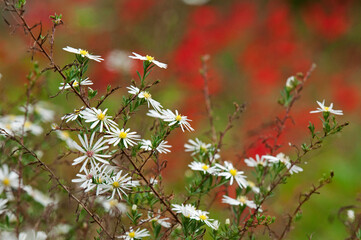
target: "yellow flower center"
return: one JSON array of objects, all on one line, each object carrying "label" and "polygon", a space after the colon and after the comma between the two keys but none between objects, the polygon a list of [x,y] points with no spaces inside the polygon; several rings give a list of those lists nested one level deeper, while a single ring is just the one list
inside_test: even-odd
[{"label": "yellow flower center", "polygon": [[255,183],[251,181],[248,181],[248,183],[251,188],[255,187]]},{"label": "yellow flower center", "polygon": [[101,111],[101,113],[97,115],[97,118],[101,121],[103,121],[105,117],[105,113],[104,115]]},{"label": "yellow flower center", "polygon": [[112,207],[116,206],[118,202],[118,201],[114,199],[109,201],[109,205]]},{"label": "yellow flower center", "polygon": [[5,186],[9,186],[10,185],[10,181],[9,178],[4,178],[2,182]]},{"label": "yellow flower center", "polygon": [[143,96],[144,94],[144,98],[148,99],[151,98],[151,94],[147,92],[144,92]]},{"label": "yellow flower center", "polygon": [[247,200],[247,198],[245,196],[241,196],[236,199],[243,204],[245,204]]},{"label": "yellow flower center", "polygon": [[89,54],[87,50],[84,50],[80,49],[79,54],[83,56],[85,56]]},{"label": "yellow flower center", "polygon": [[325,109],[324,107],[325,111],[329,111],[329,107],[325,107]]},{"label": "yellow flower center", "polygon": [[11,129],[11,124],[7,123],[5,126],[6,129]]},{"label": "yellow flower center", "polygon": [[237,170],[236,169],[232,169],[228,172],[234,177],[237,175]]},{"label": "yellow flower center", "polygon": [[180,121],[182,118],[182,116],[181,115],[177,115],[175,119],[176,121]]},{"label": "yellow flower center", "polygon": [[79,85],[78,81],[74,80],[73,85],[72,83],[73,87],[75,87],[79,86]]},{"label": "yellow flower center", "polygon": [[133,231],[128,234],[128,235],[130,238],[134,238],[135,236],[135,232]]},{"label": "yellow flower center", "polygon": [[120,132],[119,134],[119,138],[124,139],[127,137],[127,133],[125,132]]},{"label": "yellow flower center", "polygon": [[207,165],[203,165],[202,168],[203,170],[207,171],[209,168],[209,166]]},{"label": "yellow flower center", "polygon": [[112,186],[115,188],[119,188],[120,186],[119,182],[116,181],[112,183]]},{"label": "yellow flower center", "polygon": [[26,121],[24,125],[25,128],[27,128],[31,127],[32,123],[28,121]]},{"label": "yellow flower center", "polygon": [[61,132],[64,138],[69,138],[69,136],[70,136],[68,132],[64,131],[62,132]]},{"label": "yellow flower center", "polygon": [[154,57],[147,55],[146,56],[147,61],[151,62],[152,61],[154,60]]},{"label": "yellow flower center", "polygon": [[200,217],[199,218],[204,221],[207,220],[208,217],[205,215],[200,215]]}]

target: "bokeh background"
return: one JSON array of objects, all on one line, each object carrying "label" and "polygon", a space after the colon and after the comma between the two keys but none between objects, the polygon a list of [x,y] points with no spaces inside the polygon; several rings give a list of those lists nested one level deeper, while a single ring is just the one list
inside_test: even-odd
[{"label": "bokeh background", "polygon": [[[92,53],[102,55],[105,59],[104,63],[91,64],[89,76],[99,91],[103,93],[109,83],[113,86],[128,86],[135,73],[142,66],[128,58],[132,51],[153,56],[160,61],[168,64],[168,70],[155,69],[151,79],[160,79],[161,83],[152,91],[152,95],[167,108],[176,108],[193,120],[192,126],[197,130],[193,133],[174,135],[168,139],[174,151],[162,158],[168,160],[168,169],[163,173],[173,191],[184,189],[184,174],[191,159],[183,151],[183,144],[190,138],[198,137],[204,141],[209,141],[209,132],[202,92],[203,80],[199,73],[202,55],[209,54],[210,58],[208,62],[211,95],[215,113],[217,130],[222,130],[227,122],[227,117],[233,110],[233,102],[246,103],[246,111],[234,125],[232,133],[227,136],[225,148],[220,152],[225,159],[243,162],[238,156],[252,157],[256,154],[266,154],[266,148],[258,141],[255,133],[266,136],[273,132],[263,128],[284,112],[276,103],[287,78],[299,72],[307,72],[313,62],[318,65],[306,85],[301,98],[292,110],[294,124],[289,122],[280,141],[285,145],[280,149],[291,157],[295,155],[288,142],[300,145],[308,139],[307,126],[310,121],[321,127],[318,114],[312,115],[308,113],[317,107],[316,102],[325,99],[327,104],[334,102],[335,109],[344,110],[344,116],[338,118],[340,122],[349,121],[350,125],[340,134],[325,142],[325,147],[310,154],[303,165],[304,172],[293,176],[287,185],[281,186],[276,197],[269,200],[268,205],[273,207],[270,213],[277,216],[277,224],[282,225],[286,213],[294,209],[299,193],[306,190],[324,174],[333,170],[335,174],[334,182],[321,190],[321,194],[313,197],[303,208],[304,215],[290,234],[288,239],[306,239],[308,235],[313,234],[314,239],[344,239],[348,234],[336,215],[341,206],[357,204],[356,198],[360,192],[361,146],[360,96],[361,60],[361,2],[357,0],[293,0],[285,1],[205,0],[64,0],[34,0],[28,1],[25,16],[33,25],[41,20],[45,31],[51,27],[50,15],[62,13],[64,24],[56,30],[54,54],[57,64],[63,65],[72,60],[73,55],[60,50],[66,46],[88,49]],[[31,54],[27,49],[33,42],[19,29],[11,32],[5,23],[0,22],[0,45],[1,101],[14,103],[21,97],[23,84],[31,65],[29,61]],[[58,107],[59,116],[80,106],[81,102],[74,102],[72,96],[60,96],[49,100]],[[61,80],[55,73],[47,72],[42,80],[45,87],[43,98],[55,94]],[[34,55],[40,66],[46,67],[47,63],[42,56]],[[76,174],[63,171],[62,177],[69,180]],[[119,97],[113,97],[113,105],[108,106],[116,108]]]}]

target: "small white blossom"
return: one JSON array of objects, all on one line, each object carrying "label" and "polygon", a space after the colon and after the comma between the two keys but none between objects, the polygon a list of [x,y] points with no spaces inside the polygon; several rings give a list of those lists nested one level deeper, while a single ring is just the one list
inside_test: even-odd
[{"label": "small white blossom", "polygon": [[233,164],[227,161],[225,161],[223,166],[219,164],[216,164],[216,166],[222,171],[216,174],[219,176],[222,176],[226,178],[226,179],[230,179],[230,185],[232,185],[234,180],[237,182],[240,188],[246,188],[247,186],[246,176],[243,175],[244,172],[243,171],[239,171],[233,167]]},{"label": "small white blossom", "polygon": [[138,228],[135,232],[131,227],[125,234],[117,237],[118,238],[124,238],[126,240],[138,239],[142,239],[142,238],[150,236],[150,235],[147,229],[142,229]]},{"label": "small white blossom", "polygon": [[136,144],[135,140],[136,141],[138,141],[140,139],[140,135],[137,135],[136,132],[128,132],[130,131],[129,127],[127,130],[122,129],[120,130],[117,128],[112,128],[111,126],[110,131],[106,131],[107,135],[105,135],[105,138],[110,138],[106,141],[110,144],[112,144],[115,146],[120,142],[122,142],[126,148],[130,147]]},{"label": "small white blossom", "polygon": [[18,188],[19,184],[19,177],[17,173],[13,171],[10,171],[8,165],[4,164],[3,164],[0,169],[0,192],[1,194],[4,190],[8,190],[12,188]]},{"label": "small white blossom", "polygon": [[[81,86],[88,86],[93,85],[93,82],[88,78],[84,79],[79,82],[76,80],[75,79],[69,82],[68,84],[67,82],[64,88],[64,82],[60,83],[61,87],[60,85],[59,90],[66,89],[64,90],[69,89],[70,89],[72,85],[73,88]],[[72,82],[71,86],[70,84]]]},{"label": "small white blossom", "polygon": [[26,193],[30,196],[37,202],[44,206],[45,207],[51,204],[54,205],[58,204],[57,203],[57,200],[51,198],[46,195],[40,191],[36,189],[34,189],[30,186],[24,186],[23,188]]},{"label": "small white blossom", "polygon": [[67,121],[65,122],[74,121],[80,116],[81,116],[81,111],[84,109],[82,108],[80,109],[74,109],[74,112],[69,114],[67,114],[60,119],[63,120],[65,119]]},{"label": "small white blossom", "polygon": [[217,167],[214,166],[210,167],[210,165],[200,162],[195,161],[191,162],[188,166],[193,170],[198,171],[202,171],[204,173],[215,174],[213,173],[217,172]]},{"label": "small white blossom", "polygon": [[113,117],[106,115],[106,113],[108,109],[106,109],[103,111],[99,109],[94,108],[90,108],[92,109],[87,108],[81,112],[81,117],[85,119],[85,122],[90,122],[93,124],[89,127],[92,129],[95,128],[100,122],[100,132],[104,131],[103,130],[103,124],[108,131],[109,131],[111,126],[115,128],[118,125],[112,120],[110,119]]},{"label": "small white blossom", "polygon": [[104,59],[97,55],[93,55],[89,54],[90,53],[86,50],[82,49],[76,49],[68,46],[65,48],[63,48],[63,50],[73,53],[81,55],[82,57],[86,57],[92,60],[99,62],[103,61]]},{"label": "small white blossom", "polygon": [[120,214],[128,212],[127,211],[127,207],[126,204],[120,202],[116,199],[115,198],[111,199],[108,199],[104,197],[99,197],[98,196],[97,201],[102,204],[103,208],[112,216],[116,216],[119,212]]},{"label": "small white blossom", "polygon": [[193,216],[189,217],[192,219],[196,219],[195,220],[203,222],[208,226],[216,230],[218,229],[218,225],[215,225],[214,222],[216,220],[212,219],[209,219],[208,215],[209,213],[205,211],[200,210],[196,210]]},{"label": "small white blossom", "polygon": [[156,110],[160,112],[162,107],[160,103],[152,98],[152,96],[149,92],[145,91],[140,91],[140,89],[134,86],[129,86],[131,87],[127,87],[129,93],[134,95],[138,94],[138,98],[143,98],[147,101],[148,105],[148,109],[150,105]]},{"label": "small white blossom", "polygon": [[240,196],[236,198],[238,199],[234,199],[228,196],[224,195],[223,196],[222,202],[231,205],[239,205],[243,206],[245,205],[250,208],[256,209],[257,207],[257,206],[253,201],[249,200],[248,199],[246,196]]},{"label": "small white blossom", "polygon": [[177,110],[176,109],[174,114],[170,109],[165,110],[163,109],[158,113],[157,111],[151,110],[147,113],[147,115],[152,117],[159,118],[166,122],[169,122],[168,126],[178,125],[180,126],[183,132],[184,132],[184,128],[185,129],[189,131],[194,131],[194,130],[190,125],[189,121],[192,121],[186,117],[188,116],[184,116],[180,114],[179,114]]},{"label": "small white blossom", "polygon": [[270,159],[270,162],[275,163],[280,162],[284,164],[289,171],[290,174],[302,172],[303,170],[302,168],[291,163],[291,162],[290,158],[283,153],[278,153],[275,159]]},{"label": "small white blossom", "polygon": [[259,192],[260,194],[260,188],[256,186],[257,185],[253,182],[248,180],[247,182],[248,186],[249,187],[250,187],[253,192],[258,194]]},{"label": "small white blossom", "polygon": [[78,151],[79,151],[85,155],[79,157],[75,159],[74,160],[72,165],[76,165],[82,162],[84,162],[80,170],[80,172],[84,170],[86,167],[88,162],[90,162],[91,166],[95,166],[95,162],[97,161],[101,162],[105,164],[109,164],[108,160],[107,162],[104,158],[110,158],[111,156],[112,155],[102,154],[98,153],[110,147],[108,146],[102,146],[106,143],[103,141],[103,137],[99,138],[97,142],[93,145],[93,143],[95,136],[95,132],[93,132],[92,136],[91,134],[90,142],[88,142],[88,138],[86,134],[84,134],[84,138],[82,138],[79,134],[78,137],[82,145],[82,147],[80,147],[76,142],[74,146]]},{"label": "small white blossom", "polygon": [[122,176],[122,171],[119,171],[117,174],[109,179],[107,179],[107,184],[103,184],[103,188],[109,191],[109,190],[112,191],[111,199],[114,198],[115,193],[117,193],[120,199],[122,199],[121,193],[122,193],[127,196],[127,192],[126,194],[125,190],[130,190],[131,188],[139,185],[139,181],[135,181],[133,180],[126,174]]},{"label": "small white blossom", "polygon": [[194,140],[191,139],[187,141],[190,143],[186,143],[184,146],[185,148],[185,152],[192,152],[192,156],[198,153],[203,153],[208,151],[212,146],[211,144],[206,144],[201,141],[197,138]]},{"label": "small white blossom", "polygon": [[264,155],[260,157],[257,153],[256,158],[256,159],[255,159],[251,157],[247,159],[244,160],[247,166],[252,167],[253,167],[261,166],[266,167],[268,164],[269,166],[268,161],[273,160],[277,160],[277,158],[269,155]]},{"label": "small white blossom", "polygon": [[[167,145],[168,141],[165,141],[163,139],[155,149],[157,151],[160,153],[165,153],[172,152],[168,149],[172,147],[171,145]],[[148,151],[154,150],[154,148],[151,141],[149,140],[142,139],[141,142],[141,149],[145,149],[143,150]]]},{"label": "small white blossom", "polygon": [[47,234],[45,232],[41,231],[36,232],[35,230],[30,230],[26,232],[21,232],[19,235],[19,240],[45,240],[47,238]]},{"label": "small white blossom", "polygon": [[333,107],[333,103],[331,103],[329,107],[326,107],[325,105],[325,101],[324,99],[322,103],[318,101],[317,102],[317,103],[319,106],[320,107],[316,109],[318,110],[310,111],[310,113],[327,112],[337,115],[343,115],[343,111],[341,110],[334,110]]},{"label": "small white blossom", "polygon": [[147,61],[151,63],[153,63],[159,67],[162,68],[166,69],[167,68],[167,64],[163,63],[160,62],[154,59],[155,58],[148,55],[144,56],[142,56],[134,52],[131,53],[135,56],[129,56],[130,58],[135,59],[141,60],[143,61]]},{"label": "small white blossom", "polygon": [[347,209],[347,217],[350,222],[354,222],[355,218],[355,214],[354,210],[349,209],[348,211]]},{"label": "small white blossom", "polygon": [[188,218],[189,218],[195,215],[196,209],[193,205],[189,204],[186,204],[185,207],[182,203],[181,205],[177,204],[172,204],[173,208],[171,209],[177,213],[181,213],[184,216]]}]

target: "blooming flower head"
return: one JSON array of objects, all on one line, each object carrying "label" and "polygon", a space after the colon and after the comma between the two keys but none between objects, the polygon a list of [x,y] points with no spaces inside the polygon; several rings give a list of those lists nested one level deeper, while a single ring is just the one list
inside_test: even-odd
[{"label": "blooming flower head", "polygon": [[79,157],[75,159],[74,160],[72,165],[76,165],[82,162],[84,162],[79,172],[84,171],[86,167],[88,162],[90,162],[91,166],[94,167],[96,162],[97,161],[101,162],[105,164],[109,164],[110,163],[103,158],[108,158],[112,157],[109,155],[98,153],[104,150],[109,148],[109,146],[102,146],[106,143],[103,141],[103,137],[99,138],[98,141],[93,144],[95,136],[95,132],[93,132],[92,136],[91,134],[90,142],[88,142],[88,138],[86,134],[84,134],[84,138],[81,137],[81,135],[77,135],[82,145],[82,147],[81,147],[76,143],[74,143],[74,147],[79,151],[85,155]]},{"label": "blooming flower head", "polygon": [[304,170],[301,167],[297,166],[294,164],[292,164],[290,158],[283,153],[278,153],[280,154],[277,154],[276,158],[269,161],[275,163],[280,162],[285,165],[288,170],[289,168],[289,173],[291,174],[301,172]]},{"label": "blooming flower head", "polygon": [[81,112],[82,110],[83,112],[83,108],[79,109],[74,109],[74,112],[69,114],[67,114],[60,119],[63,120],[65,119],[67,121],[65,122],[74,121],[80,116]]},{"label": "blooming flower head", "polygon": [[258,194],[259,192],[260,194],[260,188],[256,186],[257,185],[253,182],[249,180],[247,182],[248,186],[253,192]]},{"label": "blooming flower head", "polygon": [[326,112],[331,113],[337,115],[343,115],[343,111],[341,110],[334,110],[333,107],[333,103],[331,103],[329,107],[326,107],[325,105],[325,101],[324,99],[322,103],[318,101],[317,100],[317,104],[320,106],[316,109],[318,110],[310,111],[310,113]]},{"label": "blooming flower head", "polygon": [[81,183],[80,187],[84,189],[86,193],[98,185],[94,184],[93,183],[93,179],[97,174],[97,173],[101,171],[100,166],[99,168],[99,163],[95,163],[90,169],[84,168],[84,174],[79,173],[75,175],[79,178],[72,179],[72,182]]},{"label": "blooming flower head", "polygon": [[110,130],[110,127],[115,127],[117,126],[117,122],[116,124],[113,120],[109,119],[113,117],[106,115],[106,113],[108,109],[106,109],[103,111],[99,109],[94,108],[90,108],[92,109],[87,108],[81,112],[81,116],[85,119],[85,122],[92,122],[92,124],[90,127],[91,129],[95,128],[100,122],[100,132],[104,131],[103,130],[103,124],[108,131]]},{"label": "blooming flower head", "polygon": [[194,131],[194,130],[190,125],[189,121],[192,121],[186,117],[188,116],[180,115],[176,109],[174,114],[170,109],[164,110],[163,109],[159,112],[153,110],[150,110],[147,114],[147,115],[152,117],[159,118],[166,122],[169,122],[168,126],[178,125],[180,126],[183,132],[184,132],[184,128],[185,129],[189,131]]},{"label": "blooming flower head", "polygon": [[226,179],[230,179],[230,185],[232,185],[234,180],[238,183],[239,187],[244,188],[248,187],[247,186],[246,176],[243,175],[244,172],[243,171],[239,171],[233,167],[233,164],[227,161],[225,161],[223,166],[219,164],[216,164],[216,167],[220,169],[222,171],[216,174],[219,176],[222,176],[226,178]]},{"label": "blooming flower head", "polygon": [[13,188],[18,188],[19,184],[19,177],[17,173],[13,171],[10,171],[8,165],[4,164],[3,164],[0,169],[0,193],[2,193],[5,188],[7,190]]},{"label": "blooming flower head", "polygon": [[185,207],[182,203],[181,205],[177,204],[172,204],[173,208],[171,209],[177,213],[180,213],[185,217],[189,218],[193,216],[195,213],[196,212],[196,208],[192,205],[190,204],[186,204]]},{"label": "blooming flower head", "polygon": [[239,205],[243,206],[245,205],[250,208],[254,208],[253,209],[257,208],[256,204],[253,201],[249,200],[248,199],[246,196],[240,196],[236,198],[238,199],[234,199],[228,196],[224,195],[223,196],[222,202],[231,205]]},{"label": "blooming flower head", "polygon": [[110,178],[104,186],[104,188],[109,190],[113,192],[112,193],[111,199],[112,197],[113,199],[116,192],[121,200],[122,198],[121,194],[122,192],[125,196],[126,195],[128,194],[124,191],[126,190],[130,190],[131,188],[139,185],[139,182],[137,181],[132,181],[131,177],[128,176],[128,174],[126,174],[122,176],[122,171],[119,171],[116,175]]},{"label": "blooming flower head", "polygon": [[107,140],[109,144],[113,144],[115,146],[120,142],[122,142],[126,148],[130,147],[136,144],[135,140],[136,141],[138,141],[140,139],[140,135],[137,135],[136,132],[128,132],[130,131],[129,127],[127,130],[121,129],[120,131],[119,129],[115,127],[116,128],[111,127],[110,130],[110,131],[105,132],[109,135],[105,135],[106,138],[110,138]]},{"label": "blooming flower head", "polygon": [[251,157],[247,159],[244,160],[247,166],[252,167],[262,166],[264,167],[268,165],[268,162],[270,159],[277,160],[277,158],[272,156],[266,155],[261,156],[261,157],[257,154],[255,159]]},{"label": "blooming flower head", "polygon": [[140,89],[136,87],[132,86],[126,88],[130,90],[128,92],[135,95],[138,94],[138,98],[145,99],[148,104],[148,109],[150,105],[156,110],[159,111],[161,111],[162,106],[161,105],[159,102],[153,99],[151,94],[147,91],[140,91]]},{"label": "blooming flower head", "polygon": [[138,228],[135,232],[131,227],[125,234],[117,237],[118,238],[124,238],[126,240],[138,239],[142,239],[142,238],[150,236],[150,235],[147,229],[142,229]]},{"label": "blooming flower head", "polygon": [[127,212],[127,208],[126,204],[123,203],[114,198],[110,199],[108,199],[104,197],[98,197],[97,200],[103,207],[111,216],[115,216],[118,213],[125,213]]},{"label": "blooming flower head", "polygon": [[204,153],[208,151],[211,147],[213,145],[204,143],[197,138],[194,140],[191,139],[187,141],[190,142],[185,144],[184,143],[185,151],[186,152],[192,152],[192,156],[198,153]]},{"label": "blooming flower head", "polygon": [[[81,86],[88,86],[93,85],[93,82],[87,78],[86,79],[80,80],[80,82],[76,81],[78,80],[73,80],[69,83],[67,83],[66,82],[65,87],[63,82],[61,83],[60,84],[59,90],[66,89],[70,89],[72,85],[73,89],[74,88]],[[70,84],[71,83],[73,84]]]},{"label": "blooming flower head", "polygon": [[214,174],[216,171],[217,173],[217,168],[214,166],[211,167],[210,165],[200,162],[194,161],[187,165],[193,170],[198,171],[202,171],[203,173]]},{"label": "blooming flower head", "polygon": [[148,55],[144,56],[142,56],[134,52],[131,53],[135,56],[128,56],[131,57],[129,58],[136,59],[149,62],[154,64],[161,68],[167,69],[165,68],[167,68],[167,64],[163,63],[160,62],[154,59],[155,58]]},{"label": "blooming flower head", "polygon": [[73,53],[81,55],[82,57],[86,57],[92,60],[99,62],[103,61],[104,59],[97,55],[93,55],[89,54],[90,53],[86,50],[82,49],[76,49],[68,46],[65,48],[63,48],[63,50]]},{"label": "blooming flower head", "polygon": [[208,215],[209,213],[205,211],[200,210],[196,210],[193,216],[189,217],[192,219],[196,219],[195,220],[203,222],[208,226],[214,229],[217,229],[218,227],[218,225],[213,223],[216,220],[212,219],[209,219]]},{"label": "blooming flower head", "polygon": [[41,231],[30,230],[26,232],[21,232],[19,235],[19,240],[45,240],[47,238],[47,234],[45,232]]},{"label": "blooming flower head", "polygon": [[152,141],[143,139],[141,141],[141,149],[145,149],[143,150],[148,151],[155,150],[160,153],[166,153],[164,154],[171,152],[169,149],[170,148],[173,146],[166,144],[169,142],[164,140],[163,140],[157,145],[159,146],[153,147]]}]

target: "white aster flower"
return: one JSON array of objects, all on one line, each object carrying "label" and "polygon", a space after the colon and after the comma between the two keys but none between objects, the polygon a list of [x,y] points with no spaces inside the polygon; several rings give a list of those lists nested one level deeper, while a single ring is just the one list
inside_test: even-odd
[{"label": "white aster flower", "polygon": [[116,175],[107,180],[107,184],[103,184],[104,189],[112,191],[111,199],[114,198],[115,193],[117,193],[120,199],[122,199],[121,193],[122,193],[127,196],[127,192],[126,194],[125,190],[130,190],[131,188],[139,185],[139,181],[134,181],[126,174],[122,176],[122,171],[119,171]]},{"label": "white aster flower", "polygon": [[4,211],[5,213],[7,209],[6,208],[7,206],[6,205],[8,201],[8,199],[0,199],[0,215],[4,213]]},{"label": "white aster flower", "polygon": [[180,115],[176,109],[174,114],[170,109],[165,110],[163,109],[159,112],[152,110],[150,110],[147,114],[147,115],[152,117],[159,118],[166,122],[169,122],[168,126],[176,125],[180,124],[179,125],[184,133],[184,129],[188,130],[189,131],[194,131],[194,130],[190,125],[189,121],[193,121],[189,119],[188,120],[187,116],[182,116],[181,113]]},{"label": "white aster flower", "polygon": [[130,58],[135,59],[141,60],[143,61],[147,61],[156,65],[161,68],[167,69],[165,68],[167,68],[167,64],[163,63],[160,62],[154,59],[155,58],[148,55],[144,56],[142,56],[134,52],[131,53],[135,56],[129,56]]},{"label": "white aster flower", "polygon": [[253,182],[248,180],[247,183],[248,183],[248,187],[250,187],[253,192],[258,194],[259,192],[260,194],[260,188],[256,186],[257,185]]},{"label": "white aster flower", "polygon": [[208,226],[214,229],[218,228],[218,226],[216,225],[214,225],[214,219],[209,219],[208,214],[210,213],[205,211],[200,210],[196,210],[193,216],[189,217],[192,219],[196,219],[195,220],[203,222]]},{"label": "white aster flower", "polygon": [[97,55],[93,55],[89,54],[90,53],[86,50],[82,49],[76,49],[68,46],[65,48],[63,48],[63,50],[73,53],[81,55],[82,57],[86,57],[92,60],[99,62],[103,61],[104,59]]},{"label": "white aster flower", "polygon": [[252,167],[253,167],[261,166],[266,167],[268,164],[269,166],[268,161],[273,160],[277,160],[277,158],[269,155],[264,155],[260,157],[257,153],[256,158],[256,159],[255,159],[251,157],[247,159],[244,160],[247,166]]},{"label": "white aster flower", "polygon": [[75,159],[74,160],[72,165],[76,165],[82,162],[84,162],[80,170],[80,172],[84,170],[86,167],[89,161],[92,167],[96,166],[95,165],[96,160],[105,164],[109,164],[110,163],[102,158],[109,158],[112,156],[110,155],[102,154],[98,153],[110,147],[108,146],[103,146],[105,143],[102,136],[93,146],[94,136],[95,138],[95,132],[93,132],[92,136],[91,134],[90,142],[88,142],[88,138],[86,134],[84,134],[84,138],[82,138],[79,134],[78,137],[82,145],[82,147],[81,147],[76,143],[74,143],[74,147],[79,151],[85,155],[79,157]]},{"label": "white aster flower", "polygon": [[99,167],[99,163],[96,163],[96,164],[89,169],[89,170],[86,168],[84,168],[84,174],[81,174],[79,173],[75,176],[79,178],[72,179],[72,182],[79,183],[81,183],[80,187],[86,190],[84,191],[87,192],[97,186],[97,185],[93,183],[93,177],[97,176],[98,172],[101,172],[101,170]]},{"label": "white aster flower", "polygon": [[222,202],[231,205],[236,205],[245,206],[245,205],[250,208],[256,209],[257,207],[257,205],[253,202],[255,201],[247,200],[249,199],[245,196],[240,196],[236,198],[238,199],[234,199],[228,196],[224,195],[223,196]]},{"label": "white aster flower", "polygon": [[[60,85],[59,90],[66,89],[70,89],[72,85],[73,88],[81,86],[88,86],[93,85],[93,82],[87,78],[85,79],[84,79],[79,82],[76,80],[75,79],[69,82],[68,84],[67,82],[64,88],[64,82],[60,83]],[[72,82],[71,86],[70,84]]]},{"label": "white aster flower", "polygon": [[5,164],[3,164],[0,169],[0,192],[1,194],[4,190],[8,190],[11,188],[18,188],[19,184],[19,177],[17,173],[13,171],[10,171],[8,166]]},{"label": "white aster flower", "polygon": [[136,144],[135,140],[136,141],[138,141],[140,139],[140,135],[137,135],[136,132],[128,132],[130,131],[129,127],[127,130],[122,129],[120,130],[117,128],[112,128],[111,126],[110,131],[106,131],[106,133],[109,135],[105,135],[105,138],[110,138],[106,141],[110,144],[112,144],[115,146],[120,142],[122,142],[126,148],[130,147]]},{"label": "white aster flower", "polygon": [[169,218],[161,218],[160,212],[158,209],[158,214],[154,216],[154,213],[152,212],[148,212],[148,219],[142,220],[141,219],[140,223],[151,222],[156,222],[163,227],[168,228],[172,227],[171,226],[171,223],[169,222]]},{"label": "white aster flower", "polygon": [[172,152],[168,149],[172,147],[171,145],[167,145],[168,141],[166,141],[162,140],[157,147],[154,148],[151,141],[149,140],[142,139],[141,142],[141,149],[144,149],[146,151],[150,151],[155,149],[157,152],[161,153],[165,153]]},{"label": "white aster flower", "polygon": [[289,156],[287,156],[283,153],[278,153],[275,159],[271,159],[270,162],[275,163],[280,162],[284,164],[289,171],[290,174],[302,172],[303,170],[302,168],[291,163]]},{"label": "white aster flower", "polygon": [[100,132],[104,131],[103,130],[103,124],[108,131],[111,130],[108,128],[112,127],[116,127],[117,126],[117,122],[116,124],[113,120],[109,119],[113,117],[106,115],[106,113],[108,109],[106,109],[103,111],[99,109],[94,108],[90,108],[92,109],[87,108],[81,112],[81,117],[85,119],[85,122],[92,122],[92,124],[90,127],[91,129],[95,128],[100,122]]},{"label": "white aster flower", "polygon": [[118,201],[117,199],[113,198],[114,199],[109,199],[102,197],[98,197],[97,200],[103,207],[111,216],[116,216],[119,212],[120,214],[128,212],[127,211],[127,205]]},{"label": "white aster flower", "polygon": [[243,175],[244,172],[243,171],[239,171],[233,167],[233,164],[227,161],[225,161],[223,166],[219,164],[216,164],[216,166],[222,171],[216,174],[219,176],[222,176],[226,178],[226,179],[230,179],[230,185],[232,185],[234,180],[237,182],[240,188],[246,188],[247,186],[246,176]]},{"label": "white aster flower", "polygon": [[19,240],[46,240],[47,236],[47,234],[45,232],[41,231],[36,232],[35,230],[30,230],[26,232],[21,232],[19,235]]},{"label": "white aster flower", "polygon": [[128,91],[130,94],[137,95],[138,93],[138,98],[143,98],[147,101],[148,105],[148,109],[150,105],[156,110],[159,111],[161,111],[162,106],[161,105],[159,102],[153,99],[151,94],[147,91],[140,91],[140,89],[134,86],[131,86],[126,88],[130,90]]},{"label": "white aster flower", "polygon": [[203,153],[208,151],[212,146],[211,144],[206,144],[201,141],[197,138],[194,140],[191,139],[187,141],[190,143],[186,143],[184,146],[185,148],[185,152],[192,152],[192,156],[198,153]]},{"label": "white aster flower", "polygon": [[334,110],[333,107],[333,103],[331,103],[329,107],[326,107],[325,105],[325,101],[324,99],[322,103],[318,101],[317,102],[317,103],[319,106],[320,107],[316,109],[318,110],[310,111],[310,113],[327,112],[337,115],[343,115],[343,111],[341,110]]},{"label": "white aster flower", "polygon": [[188,166],[193,170],[198,171],[202,171],[204,173],[215,174],[213,173],[217,172],[217,168],[214,166],[210,167],[210,165],[200,162],[195,161],[191,162]]},{"label": "white aster flower", "polygon": [[138,239],[142,239],[142,238],[150,236],[150,235],[147,229],[142,229],[138,228],[135,232],[131,227],[125,234],[117,237],[118,238],[124,238],[126,240]]},{"label": "white aster flower", "polygon": [[189,218],[195,215],[196,209],[193,205],[189,204],[183,205],[182,203],[181,205],[177,204],[172,204],[173,208],[171,209],[177,213],[180,213],[185,217]]},{"label": "white aster flower", "polygon": [[26,193],[30,196],[37,202],[44,206],[45,207],[51,204],[56,206],[57,202],[56,200],[49,197],[40,191],[36,189],[34,189],[30,186],[24,186],[23,188]]},{"label": "white aster flower", "polygon": [[81,111],[83,111],[83,108],[79,109],[74,109],[74,112],[69,114],[67,114],[60,119],[63,120],[65,119],[67,121],[65,122],[74,121],[80,116],[81,116]]}]

